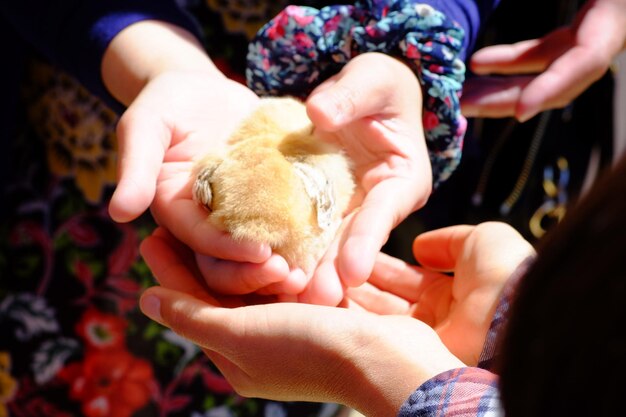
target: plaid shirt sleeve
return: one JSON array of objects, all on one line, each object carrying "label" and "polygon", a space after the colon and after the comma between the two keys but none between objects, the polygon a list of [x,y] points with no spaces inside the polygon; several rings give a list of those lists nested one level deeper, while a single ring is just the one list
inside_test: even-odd
[{"label": "plaid shirt sleeve", "polygon": [[501,406],[499,396],[497,375],[489,371],[495,363],[498,353],[498,336],[505,325],[514,294],[520,280],[534,261],[534,257],[529,257],[519,265],[507,282],[495,312],[479,361],[478,367],[469,367],[456,369],[444,372],[429,380],[419,387],[403,405],[399,412],[398,417],[441,417],[445,416],[466,417],[486,417],[505,416]]},{"label": "plaid shirt sleeve", "polygon": [[419,387],[402,406],[397,417],[441,417],[445,416],[466,417],[495,417],[504,416],[500,403],[499,394],[496,375],[483,369],[472,367],[465,367],[444,372],[429,380]]},{"label": "plaid shirt sleeve", "polygon": [[534,261],[535,257],[531,255],[519,265],[508,280],[505,286],[501,296],[489,329],[486,338],[479,360],[478,367],[487,370],[492,370],[498,356],[498,343],[499,335],[502,331],[508,319],[509,311],[516,290],[520,280],[527,272],[529,268]]}]

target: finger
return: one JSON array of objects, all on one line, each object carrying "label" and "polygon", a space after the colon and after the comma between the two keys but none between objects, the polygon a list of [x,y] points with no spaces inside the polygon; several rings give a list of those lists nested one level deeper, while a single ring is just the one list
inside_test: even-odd
[{"label": "finger", "polygon": [[375,143],[384,144],[378,157],[382,161],[376,167],[370,168],[360,180],[360,184],[365,194],[364,200],[344,233],[346,237],[340,248],[337,268],[344,285],[349,286],[358,286],[368,278],[372,270],[376,254],[387,240],[391,230],[407,217],[412,212],[422,207],[426,202],[432,190],[432,174],[425,142],[421,136],[421,129],[412,132],[402,123],[390,127],[387,122],[370,121],[368,125],[369,140]]},{"label": "finger", "polygon": [[[406,314],[418,319],[432,326],[442,322],[443,318],[447,316],[451,300],[452,277],[438,272],[410,265],[402,261],[380,253],[373,274],[367,282],[376,287],[378,291],[385,295],[384,299],[380,300],[381,308],[397,308],[399,314]],[[374,302],[371,292],[368,299],[360,298],[361,302]],[[375,307],[379,314],[388,314]]]},{"label": "finger", "polygon": [[606,72],[610,64],[610,60],[597,54],[595,46],[591,49],[584,46],[576,46],[559,58],[544,72],[531,81],[522,92],[516,111],[516,117],[521,121],[527,120],[543,110],[564,107],[579,95]]},{"label": "finger", "polygon": [[535,253],[531,244],[522,237],[516,230],[506,223],[492,221],[482,223],[476,226],[463,225],[453,226],[424,233],[418,236],[413,242],[413,251],[417,261],[426,268],[447,271],[453,271],[457,263],[467,255],[471,257],[473,252],[479,254],[488,253],[492,256],[487,258],[479,256],[480,259],[489,260],[490,269],[497,265],[503,265],[507,268],[515,268],[522,261]]},{"label": "finger", "polygon": [[340,246],[344,237],[344,231],[353,219],[354,214],[350,214],[344,218],[335,238],[318,264],[310,280],[302,293],[298,295],[298,301],[302,303],[335,306],[339,305],[344,297],[344,287],[338,273],[336,264]]},{"label": "finger", "polygon": [[357,213],[351,225],[345,233],[347,237],[340,250],[337,268],[342,281],[346,286],[353,287],[360,285],[367,280],[373,269],[376,256],[388,238],[390,232],[397,223],[397,216],[392,200],[377,200],[373,194],[376,190],[372,190]]},{"label": "finger", "polygon": [[[232,345],[233,326],[231,326],[230,315],[223,313],[230,310],[224,310],[185,293],[160,287],[153,287],[146,290],[142,295],[139,302],[140,308],[144,314],[153,320],[171,329],[183,337],[203,347],[222,353]],[[220,335],[217,338],[211,335]]]},{"label": "finger", "polygon": [[221,259],[244,262],[260,263],[269,259],[271,252],[269,245],[246,241],[237,242],[227,233],[219,230],[207,220],[208,212],[191,199],[190,163],[169,163],[164,165],[161,176],[165,178],[159,179],[159,191],[151,208],[157,223],[169,230],[176,238],[191,248],[195,252]]},{"label": "finger", "polygon": [[470,67],[475,74],[529,74],[541,72],[574,43],[575,35],[569,27],[564,27],[551,32],[546,36],[540,39],[527,40],[508,45],[496,45],[486,47],[475,52],[470,59]]},{"label": "finger", "polygon": [[[348,298],[366,310],[379,314],[407,314],[426,321],[432,322],[434,316],[433,312],[432,300],[440,299],[440,296],[430,297],[432,293],[449,286],[451,278],[442,274],[406,264],[405,262],[381,253],[378,258],[373,272],[367,283],[355,288],[348,288],[346,291]],[[426,302],[419,302],[426,299]]]},{"label": "finger", "polygon": [[314,304],[332,306],[337,306],[343,298],[344,294],[344,289],[336,269],[333,262],[323,261],[318,266],[311,279],[303,292],[298,295],[298,301],[302,303]]},{"label": "finger", "polygon": [[[234,308],[222,308],[198,299],[190,295],[161,287],[151,287],[144,292],[140,299],[140,309],[150,318],[172,329],[177,333],[202,347],[216,352],[230,359],[241,358],[242,347],[246,346],[249,350],[255,343],[263,348],[262,340],[280,339],[297,334],[292,340],[302,339],[303,334],[298,333],[308,324],[304,322],[309,318],[321,320],[320,315],[326,314],[332,317],[336,315],[336,309],[321,310],[317,307],[294,304],[274,303]],[[320,314],[313,316],[313,311]]]},{"label": "finger", "polygon": [[583,47],[576,47],[555,61],[545,72],[537,76],[479,77],[469,79],[465,86],[461,102],[463,114],[469,117],[505,117],[514,116],[522,122],[527,120],[543,110],[564,107],[579,95],[595,81],[604,74],[608,67],[602,60],[595,58],[595,53],[589,51]]},{"label": "finger", "polygon": [[305,272],[301,268],[297,268],[290,271],[286,279],[282,281],[275,282],[265,287],[260,293],[270,295],[279,295],[282,301],[297,301],[297,297],[292,297],[301,293],[306,287],[309,280]]},{"label": "finger", "polygon": [[457,260],[465,242],[474,229],[474,226],[464,225],[458,225],[426,232],[417,236],[413,243],[413,253],[417,261],[426,268],[442,271],[450,271],[454,270]]},{"label": "finger", "polygon": [[[327,131],[334,131],[355,120],[377,114],[392,115],[405,113],[416,114],[420,111],[421,92],[418,80],[404,64],[388,56],[377,53],[368,53],[359,56],[350,61],[337,75],[313,91],[307,100],[307,112],[315,126]],[[395,88],[398,84],[404,85],[402,92]],[[371,71],[372,64],[376,66],[377,71]],[[407,89],[413,90],[414,94],[407,93]]]},{"label": "finger", "polygon": [[368,192],[365,199],[345,232],[347,237],[340,249],[338,263],[338,270],[343,283],[347,286],[357,286],[366,281],[372,272],[377,254],[388,239],[390,231],[402,221],[416,208],[415,197],[407,190],[414,185],[408,185],[406,180],[402,178],[392,178],[378,184]]},{"label": "finger", "polygon": [[527,120],[543,110],[564,107],[606,72],[614,56],[625,46],[626,28],[623,11],[615,9],[616,5],[611,2],[588,2],[578,14],[574,25],[556,30],[540,40],[525,41],[515,45],[490,47],[477,52],[473,58],[471,66],[478,73],[496,72],[501,74],[543,72],[527,86],[520,97],[514,114],[521,121]]},{"label": "finger", "polygon": [[355,311],[362,312],[368,311],[359,304],[348,297],[347,297],[342,300],[340,307]]},{"label": "finger", "polygon": [[337,305],[343,296],[344,287],[357,287],[366,281],[372,272],[377,254],[387,240],[389,233],[414,207],[410,199],[406,199],[406,185],[405,181],[398,180],[399,186],[394,186],[394,178],[378,185],[369,192],[361,207],[351,215],[345,218],[341,229],[338,233],[339,238],[335,239],[320,262],[304,293],[300,297],[301,302],[329,305]]},{"label": "finger", "polygon": [[357,306],[364,310],[377,314],[391,315],[395,314],[400,315],[405,315],[410,311],[411,303],[407,300],[390,293],[382,290],[368,283],[365,283],[358,287],[348,288],[346,291],[346,296],[349,302],[348,307],[352,307]]},{"label": "finger", "polygon": [[162,286],[174,290],[196,295],[198,297],[218,305],[219,304],[206,290],[197,279],[197,270],[194,262],[189,261],[193,259],[183,247],[176,244],[174,240],[161,232],[157,232],[146,238],[142,243],[140,247],[141,254],[157,280]]},{"label": "finger", "polygon": [[209,288],[214,291],[225,294],[248,294],[259,290],[268,286],[288,279],[290,272],[288,264],[283,257],[273,254],[268,260],[261,263],[237,262],[223,260],[212,257],[200,255],[196,255],[198,267],[203,278]]},{"label": "finger", "polygon": [[187,265],[195,265],[195,259],[194,254],[188,247],[178,240],[166,229],[162,227],[158,227],[152,231],[151,237],[158,238],[167,243],[167,246],[171,249],[182,262]]},{"label": "finger", "polygon": [[462,113],[467,117],[486,117],[491,118],[512,117],[516,115],[517,106],[524,89],[532,80],[534,76],[509,76],[505,77],[485,76],[468,78],[464,86],[463,94],[461,98],[461,105]]},{"label": "finger", "polygon": [[368,280],[368,283],[378,288],[379,290],[393,294],[411,302],[417,301],[420,297],[425,288],[429,287],[432,282],[441,278],[441,274],[430,270],[411,265],[399,259],[390,256],[383,253],[378,254],[372,274]]},{"label": "finger", "polygon": [[118,183],[110,202],[109,209],[110,216],[117,222],[128,222],[142,214],[150,205],[154,197],[156,189],[156,184],[166,150],[169,146],[171,138],[171,132],[161,119],[155,117],[149,112],[130,108],[120,119],[117,129],[117,134],[119,150],[118,175]]}]

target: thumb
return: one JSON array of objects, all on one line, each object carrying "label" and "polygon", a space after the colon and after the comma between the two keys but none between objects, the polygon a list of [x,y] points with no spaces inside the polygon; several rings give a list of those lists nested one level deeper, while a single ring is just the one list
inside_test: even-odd
[{"label": "thumb", "polygon": [[140,108],[131,107],[123,114],[117,127],[117,134],[119,150],[118,171],[118,183],[111,200],[109,207],[109,214],[116,222],[128,222],[141,215],[150,205],[155,195],[157,179],[159,174],[165,153],[169,146],[171,138],[171,131],[160,118],[156,117],[150,112]]},{"label": "thumb", "polygon": [[464,260],[468,253],[473,253],[477,256],[488,261],[492,268],[497,265],[518,265],[520,261],[533,254],[534,250],[531,244],[522,237],[520,233],[506,223],[494,221],[488,221],[475,226],[465,225],[452,226],[424,233],[416,237],[413,244],[413,250],[416,260],[424,267],[438,270],[449,271],[454,270],[458,262]]},{"label": "thumb", "polygon": [[450,271],[454,270],[456,263],[466,241],[475,228],[475,226],[465,225],[455,225],[422,233],[416,237],[413,243],[413,253],[416,260],[423,266],[427,268],[443,271]]},{"label": "thumb", "polygon": [[[413,108],[420,112],[421,90],[417,79],[407,66],[394,58],[378,53],[366,53],[356,57],[347,64],[339,73],[317,87],[311,94],[307,100],[307,112],[314,125],[326,131],[335,131],[355,120],[380,114],[389,115],[399,115]],[[406,88],[415,90],[415,94],[407,93]],[[402,85],[402,93],[396,86]]]},{"label": "thumb", "polygon": [[[221,351],[228,342],[232,327],[228,315],[224,315],[222,309],[185,293],[160,287],[153,287],[148,289],[142,294],[139,304],[142,312],[151,319],[169,328],[183,337],[205,348]],[[215,335],[221,335],[217,339]]]}]

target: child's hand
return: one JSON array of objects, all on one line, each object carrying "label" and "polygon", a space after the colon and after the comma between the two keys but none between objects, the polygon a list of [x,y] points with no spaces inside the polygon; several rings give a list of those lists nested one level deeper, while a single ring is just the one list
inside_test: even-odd
[{"label": "child's hand", "polygon": [[[422,267],[411,266],[400,260],[381,254],[378,259],[368,283],[358,288],[349,289],[347,293],[348,304],[353,307],[360,307],[379,314],[410,315],[432,326],[452,353],[469,365],[476,365],[482,350],[485,339],[504,286],[508,279],[523,261],[534,254],[533,247],[512,228],[504,223],[489,222],[474,226],[453,226],[425,233],[415,239],[413,247],[414,255]],[[442,272],[454,272],[453,277]]]},{"label": "child's hand", "polygon": [[115,220],[127,221],[139,215],[150,205],[156,221],[197,252],[235,260],[261,262],[269,257],[269,248],[262,248],[258,245],[237,245],[206,221],[207,213],[192,200],[190,176],[192,162],[196,156],[221,146],[240,119],[253,109],[257,100],[256,96],[246,88],[223,77],[210,76],[201,72],[196,73],[179,71],[166,73],[149,82],[123,115],[118,126],[118,136],[120,144],[120,182],[111,202],[110,213]]},{"label": "child's hand", "polygon": [[353,213],[344,220],[342,231],[320,263],[312,279],[301,297],[302,301],[320,304],[336,305],[343,298],[344,288],[362,284],[370,276],[377,253],[386,241],[391,230],[412,212],[422,207],[430,196],[432,185],[432,173],[422,127],[422,93],[418,80],[408,67],[396,59],[377,53],[366,53],[355,58],[347,64],[339,74],[326,81],[313,92],[307,102],[308,113],[316,127],[316,133],[326,140],[339,142],[353,162],[357,188]]},{"label": "child's hand", "polygon": [[127,107],[118,124],[119,162],[119,181],[110,203],[109,212],[114,220],[124,222],[133,220],[150,207],[157,222],[198,253],[234,261],[255,262],[256,269],[266,269],[271,252],[268,245],[235,242],[227,235],[218,231],[206,221],[207,213],[192,201],[191,184],[191,166],[195,157],[222,146],[243,117],[247,116],[257,105],[258,97],[244,86],[225,77],[210,60],[199,41],[190,33],[176,26],[155,20],[148,20],[132,24],[114,37],[103,56],[102,65],[102,78],[110,93]]},{"label": "child's hand", "polygon": [[[199,268],[212,291],[229,294],[254,293],[292,295],[301,292],[299,300],[317,304],[336,305],[342,300],[345,286],[361,285],[371,273],[376,255],[386,240],[390,231],[413,211],[423,206],[431,192],[432,174],[421,122],[421,89],[415,75],[401,62],[382,54],[368,53],[355,58],[337,75],[314,91],[307,103],[307,110],[316,128],[315,134],[323,140],[338,142],[353,162],[357,188],[353,204],[354,211],[345,218],[339,234],[321,261],[308,284],[305,276],[301,270],[287,270],[285,260],[275,254],[260,264],[237,263],[223,260],[223,256],[198,256]],[[156,205],[169,210],[170,205]]]},{"label": "child's hand", "polygon": [[[156,222],[195,252],[207,284],[216,291],[233,294],[249,293],[275,283],[282,283],[275,291],[293,294],[300,292],[306,284],[304,273],[292,272],[283,257],[272,255],[269,245],[250,242],[235,242],[228,233],[219,230],[207,220],[208,212],[192,199],[192,166],[195,159],[208,152],[221,148],[236,127],[258,104],[258,97],[244,86],[224,77],[209,76],[204,73],[182,72],[170,72],[154,79],[142,90],[121,119],[118,129],[122,150],[122,178],[111,205],[112,214],[129,218],[140,213],[144,204],[149,204],[153,195],[151,210]],[[155,188],[149,189],[153,182]]]},{"label": "child's hand", "polygon": [[415,319],[399,316],[386,316],[340,308],[292,303],[277,303],[254,305],[240,297],[214,298],[204,290],[191,251],[161,230],[145,240],[142,246],[142,254],[162,286],[150,289],[142,296],[141,306],[143,311],[154,319],[201,346],[236,391],[241,395],[279,400],[338,402],[358,409],[367,415],[393,416],[415,388],[428,379],[444,371],[464,365],[448,351],[432,329]]},{"label": "child's hand", "polygon": [[[572,25],[557,29],[540,39],[527,40],[511,45],[497,45],[484,48],[476,52],[471,58],[470,67],[481,76],[467,80],[462,99],[463,114],[472,117],[503,117],[514,116],[521,121],[527,120],[541,111],[566,106],[606,72],[617,54],[626,49],[626,0],[588,0]],[[495,77],[488,76],[495,73]]]}]

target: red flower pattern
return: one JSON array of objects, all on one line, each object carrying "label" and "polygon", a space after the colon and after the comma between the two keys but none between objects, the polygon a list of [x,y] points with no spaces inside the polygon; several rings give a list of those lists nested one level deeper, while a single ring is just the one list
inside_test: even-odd
[{"label": "red flower pattern", "polygon": [[127,325],[126,321],[120,317],[103,313],[93,308],[85,312],[81,319],[76,325],[76,331],[87,344],[89,348],[102,349],[118,349],[124,347],[125,343],[125,332]]},{"label": "red flower pattern", "polygon": [[118,349],[116,350],[94,350],[88,351],[82,363],[74,363],[61,370],[59,374],[62,380],[68,383],[70,387],[70,398],[81,402],[84,415],[88,417],[130,417],[134,412],[147,404],[156,385],[151,367],[147,361],[135,357],[125,350]]}]

